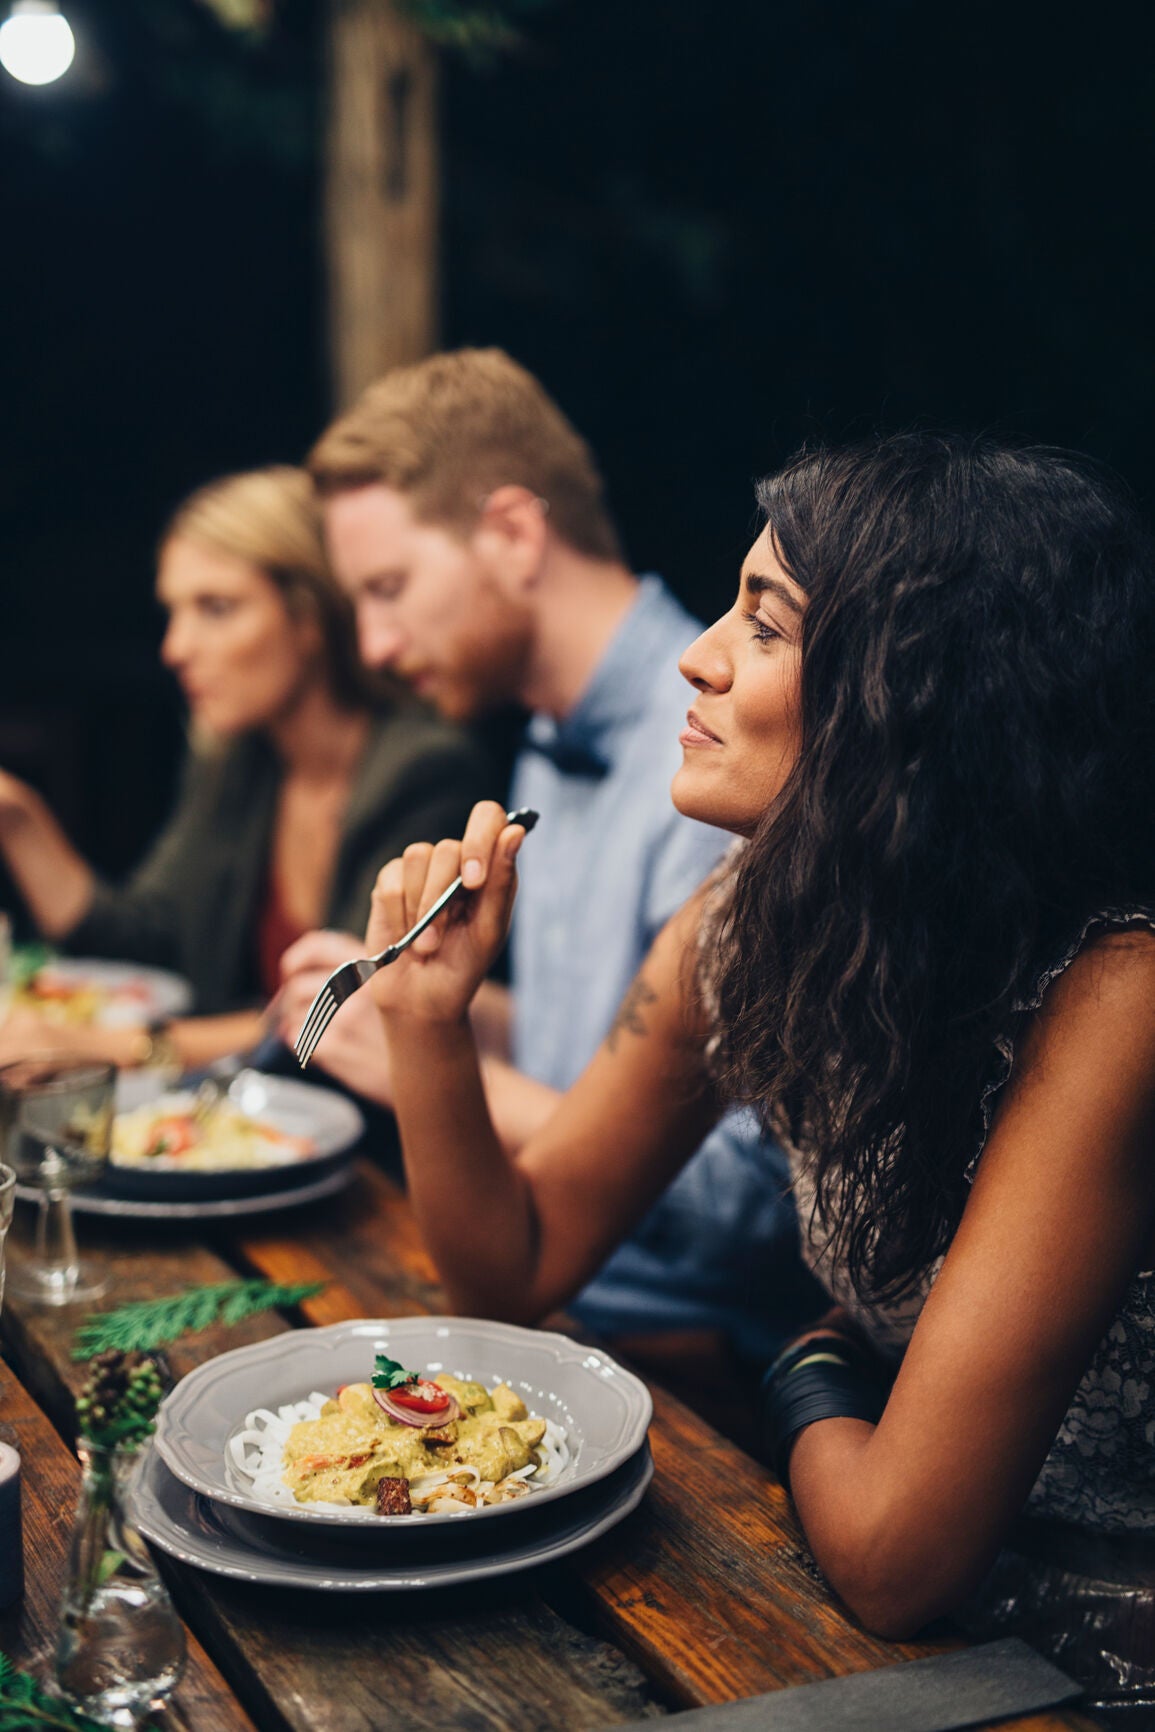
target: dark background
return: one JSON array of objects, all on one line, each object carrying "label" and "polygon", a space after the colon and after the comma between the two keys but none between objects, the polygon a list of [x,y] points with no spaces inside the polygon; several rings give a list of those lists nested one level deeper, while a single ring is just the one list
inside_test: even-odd
[{"label": "dark background", "polygon": [[[631,555],[707,615],[725,606],[751,520],[751,480],[806,438],[928,423],[1016,433],[1086,449],[1115,466],[1150,506],[1153,378],[1150,80],[1155,8],[1002,8],[915,0],[538,0],[522,17],[522,47],[482,65],[447,57],[443,98],[445,344],[499,342],[538,373],[599,451]],[[68,7],[85,59],[59,86],[27,91],[0,74],[0,382],[4,648],[0,761],[39,780],[93,859],[114,871],[131,864],[165,813],[182,733],[178,700],[154,660],[160,620],[151,599],[153,545],[168,511],[197,483],[230,469],[300,457],[329,415],[319,234],[321,34],[317,0],[281,0],[274,33],[257,43],[226,31],[197,0],[75,0]]]}]

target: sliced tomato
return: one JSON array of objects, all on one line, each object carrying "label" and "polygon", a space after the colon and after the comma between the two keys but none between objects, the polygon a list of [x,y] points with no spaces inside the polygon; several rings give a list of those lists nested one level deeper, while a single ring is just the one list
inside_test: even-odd
[{"label": "sliced tomato", "polygon": [[416,1383],[397,1387],[388,1392],[390,1399],[397,1405],[419,1414],[430,1415],[437,1413],[448,1407],[452,1399],[449,1393],[432,1382],[420,1380]]},{"label": "sliced tomato", "polygon": [[50,1001],[66,1001],[76,996],[81,989],[72,983],[43,977],[38,975],[29,984],[27,990],[38,998]]},{"label": "sliced tomato", "polygon": [[148,1154],[180,1155],[195,1145],[198,1139],[198,1128],[191,1115],[172,1115],[156,1120]]}]

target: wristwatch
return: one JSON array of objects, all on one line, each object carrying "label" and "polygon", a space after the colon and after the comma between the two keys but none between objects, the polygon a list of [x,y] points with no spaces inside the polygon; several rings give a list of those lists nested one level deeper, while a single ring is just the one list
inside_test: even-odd
[{"label": "wristwatch", "polygon": [[179,1075],[183,1068],[183,1062],[172,1033],[172,1019],[164,1018],[149,1022],[141,1032],[141,1045],[135,1061],[136,1067],[171,1072]]}]

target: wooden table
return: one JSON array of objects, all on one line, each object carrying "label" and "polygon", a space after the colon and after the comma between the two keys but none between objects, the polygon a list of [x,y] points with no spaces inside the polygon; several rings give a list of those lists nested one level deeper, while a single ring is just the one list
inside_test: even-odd
[{"label": "wooden table", "polygon": [[[939,1639],[892,1645],[869,1636],[839,1607],[812,1563],[787,1501],[772,1475],[668,1394],[654,1387],[654,1482],[640,1508],[613,1531],[564,1562],[467,1589],[366,1596],[251,1587],[160,1559],[189,1634],[189,1664],[167,1721],[191,1732],[285,1731],[340,1732],[386,1727],[392,1732],[532,1732],[602,1728],[927,1655],[960,1645],[945,1632]],[[363,1161],[352,1189],[324,1204],[210,1234],[82,1218],[82,1250],[115,1278],[108,1306],[254,1271],[282,1281],[326,1280],[328,1287],[293,1318],[270,1315],[182,1340],[168,1355],[178,1375],[217,1353],[291,1329],[361,1317],[395,1317],[439,1310],[439,1286],[403,1195],[379,1169]],[[72,1400],[85,1372],[69,1358],[76,1313],[38,1311],[11,1300],[2,1317],[7,1368],[0,1366],[0,1433],[16,1443],[24,1459],[27,1592],[22,1605],[0,1619],[0,1648],[43,1676],[47,1671],[79,1474],[72,1454]],[[1023,1732],[1091,1728],[1093,1722],[1069,1712],[1016,1720]],[[25,1255],[19,1218],[8,1251],[14,1265]]]}]

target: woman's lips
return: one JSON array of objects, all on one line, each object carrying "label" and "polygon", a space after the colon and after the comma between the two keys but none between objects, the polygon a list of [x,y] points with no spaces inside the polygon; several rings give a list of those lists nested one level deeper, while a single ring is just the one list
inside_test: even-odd
[{"label": "woman's lips", "polygon": [[680,743],[684,746],[715,746],[723,744],[718,736],[709,730],[693,710],[688,713],[686,727],[679,736]]}]

